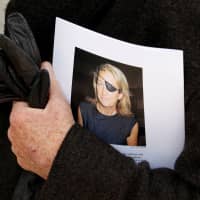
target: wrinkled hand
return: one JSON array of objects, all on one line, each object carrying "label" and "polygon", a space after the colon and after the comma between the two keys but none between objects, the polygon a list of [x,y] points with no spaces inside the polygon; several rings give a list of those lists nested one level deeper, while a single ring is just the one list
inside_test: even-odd
[{"label": "wrinkled hand", "polygon": [[70,128],[74,124],[74,120],[72,114],[70,106],[67,102],[56,79],[52,68],[50,64],[46,62],[42,63],[42,68],[47,69],[50,75],[51,84],[50,88],[49,101],[45,108],[46,109],[37,109],[31,108],[24,102],[17,102],[13,103],[12,111],[10,117],[10,126],[8,132],[8,136],[10,141],[11,141],[13,153],[16,155],[17,159],[19,165],[26,170],[31,171],[46,179],[48,176],[51,166],[62,142]]}]

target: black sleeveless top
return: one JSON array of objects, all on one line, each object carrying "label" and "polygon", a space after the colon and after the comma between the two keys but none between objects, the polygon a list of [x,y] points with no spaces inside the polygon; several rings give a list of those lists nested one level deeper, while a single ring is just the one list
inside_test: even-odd
[{"label": "black sleeveless top", "polygon": [[83,120],[83,126],[88,129],[92,132],[96,134],[98,138],[102,139],[104,141],[109,144],[127,145],[126,139],[130,134],[132,128],[135,124],[136,123],[136,119],[134,115],[129,117],[130,116],[122,116],[118,114],[111,116],[104,115],[102,114],[97,110],[95,105],[90,103],[85,102],[81,102],[80,105],[80,109]]}]

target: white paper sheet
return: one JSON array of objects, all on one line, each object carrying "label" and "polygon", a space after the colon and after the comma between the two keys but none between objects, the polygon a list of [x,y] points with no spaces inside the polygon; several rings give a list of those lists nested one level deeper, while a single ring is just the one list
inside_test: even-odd
[{"label": "white paper sheet", "polygon": [[75,52],[77,48],[95,55],[130,66],[133,66],[141,69],[142,73],[143,97],[145,132],[146,146],[139,146],[113,145],[117,150],[126,155],[134,158],[138,163],[142,160],[147,160],[150,164],[152,168],[163,167],[173,168],[176,160],[183,148],[185,138],[184,121],[184,91],[183,68],[183,50],[176,50],[148,47],[132,44],[111,38],[84,28],[61,19],[57,17],[56,23],[53,60],[53,64],[57,77],[68,100],[71,101],[71,95],[73,74],[75,59]]}]

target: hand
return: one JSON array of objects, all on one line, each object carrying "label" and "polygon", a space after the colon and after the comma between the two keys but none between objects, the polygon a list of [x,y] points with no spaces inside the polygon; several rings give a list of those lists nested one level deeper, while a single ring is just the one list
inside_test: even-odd
[{"label": "hand", "polygon": [[10,141],[11,141],[13,153],[16,155],[17,159],[19,165],[26,170],[31,171],[37,174],[45,179],[47,179],[52,164],[61,144],[69,130],[74,123],[74,121],[71,110],[70,106],[67,102],[55,77],[52,67],[49,62],[44,62],[41,66],[49,71],[51,84],[50,88],[49,101],[45,108],[46,109],[37,109],[31,108],[24,102],[17,102],[13,103],[12,111],[10,117],[10,126],[8,132],[8,136]]}]

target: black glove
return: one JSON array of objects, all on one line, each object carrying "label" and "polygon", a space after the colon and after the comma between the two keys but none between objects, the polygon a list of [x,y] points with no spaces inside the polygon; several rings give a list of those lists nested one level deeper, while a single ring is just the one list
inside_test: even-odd
[{"label": "black glove", "polygon": [[[44,108],[48,100],[48,96],[50,83],[48,71],[44,70],[40,70],[39,65],[40,67],[41,61],[40,54],[34,38],[32,33],[26,21],[22,15],[18,13],[13,13],[7,17],[6,26],[6,32],[7,36],[0,34],[0,103],[12,101],[16,100],[20,100],[28,102],[31,107],[40,108]],[[13,200],[28,200],[33,199],[39,190],[43,182],[41,178],[34,174],[30,172],[24,171],[23,170],[14,191]]]},{"label": "black glove", "polygon": [[18,13],[14,13],[8,16],[6,24],[6,28],[8,37],[4,35],[0,34],[0,99],[0,103],[16,100],[22,100],[28,102],[31,107],[44,108],[48,100],[48,94],[50,82],[49,81],[49,73],[45,70],[40,70],[39,65],[40,67],[41,60],[38,48],[32,33],[26,21],[22,15]]}]

